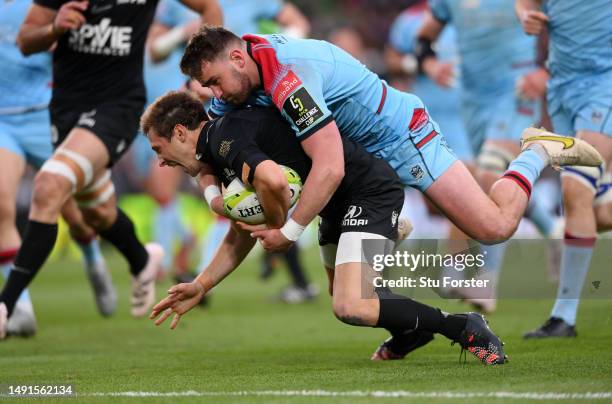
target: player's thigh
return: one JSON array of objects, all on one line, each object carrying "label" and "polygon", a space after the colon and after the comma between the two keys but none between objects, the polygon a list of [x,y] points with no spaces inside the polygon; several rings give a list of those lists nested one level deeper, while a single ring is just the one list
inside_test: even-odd
[{"label": "player's thigh", "polygon": [[574,82],[567,86],[566,95],[563,101],[567,108],[571,111],[574,124],[574,129],[576,133],[582,131],[587,132],[598,133],[608,136],[612,136],[612,72],[610,73],[581,77]]},{"label": "player's thigh", "polygon": [[24,113],[20,115],[21,124],[19,126],[18,130],[20,142],[25,153],[27,162],[36,169],[40,169],[43,163],[50,158],[53,152],[51,128],[48,109]]},{"label": "player's thigh", "polygon": [[469,236],[481,239],[481,229],[500,220],[500,210],[482,189],[463,163],[457,161],[425,192],[426,196],[456,225]]},{"label": "player's thigh", "polygon": [[[4,147],[6,143],[0,141],[0,172],[3,172],[0,176],[0,222],[8,222],[13,224],[15,219],[15,208],[16,200],[19,184],[24,174],[25,168],[25,161],[22,156]],[[0,132],[0,137],[4,136]]]},{"label": "player's thigh", "polygon": [[12,203],[14,203],[14,199],[20,182],[25,170],[25,152],[19,142],[15,126],[9,117],[0,116],[0,173],[0,189],[1,203],[7,198],[12,198]]},{"label": "player's thigh", "polygon": [[112,167],[123,155],[128,149],[138,132],[139,117],[142,110],[142,101],[126,99],[113,102],[106,102],[93,106],[82,107],[71,105],[54,105],[51,109],[51,119],[54,131],[54,144],[58,149],[67,148],[76,152],[88,159],[92,165],[95,172],[107,167]]},{"label": "player's thigh", "polygon": [[600,180],[597,191],[595,195],[594,206],[597,229],[598,232],[603,232],[612,230],[612,167],[608,164],[607,171]]}]

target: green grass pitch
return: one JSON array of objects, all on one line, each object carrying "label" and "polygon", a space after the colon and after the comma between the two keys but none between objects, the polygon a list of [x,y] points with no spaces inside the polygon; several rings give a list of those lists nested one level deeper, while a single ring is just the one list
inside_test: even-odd
[{"label": "green grass pitch", "polygon": [[[76,400],[86,402],[136,402],[144,399],[108,394],[132,391],[162,393],[177,392],[220,393],[216,396],[150,397],[145,402],[300,402],[304,401],[347,402],[395,401],[373,396],[315,396],[255,395],[256,391],[272,391],[282,395],[289,391],[364,392],[410,392],[416,402],[491,402],[493,397],[461,397],[470,393],[509,392],[509,397],[494,400],[523,401],[530,398],[519,393],[537,393],[532,398],[546,398],[546,393],[556,393],[549,398],[573,398],[559,393],[612,392],[612,313],[610,300],[591,299],[581,302],[578,324],[579,338],[571,340],[525,342],[520,338],[523,332],[540,324],[547,316],[552,304],[550,300],[507,299],[500,302],[498,312],[489,317],[492,328],[504,339],[511,363],[500,367],[485,367],[469,354],[465,365],[460,364],[458,345],[453,346],[443,337],[437,336],[434,342],[402,361],[372,363],[368,357],[386,335],[383,330],[347,326],[333,318],[329,296],[323,292],[316,301],[308,304],[289,306],[274,302],[273,298],[288,281],[283,270],[272,281],[263,283],[257,279],[259,261],[251,258],[214,291],[210,308],[193,311],[184,317],[176,330],[171,331],[167,324],[157,328],[149,319],[133,320],[128,313],[129,279],[124,261],[114,254],[107,254],[120,295],[120,306],[114,318],[104,319],[97,314],[88,283],[78,261],[66,258],[50,263],[42,270],[31,289],[39,324],[39,335],[29,340],[12,338],[0,343],[0,384],[73,384],[78,394]],[[303,257],[309,272],[325,292],[326,280],[315,249],[310,249]],[[433,303],[448,311],[466,311],[467,307],[457,302],[437,300]],[[158,297],[162,297],[170,283],[164,282],[158,286]],[[521,271],[509,264],[504,273]],[[455,393],[452,399],[437,394],[444,392]],[[243,396],[228,393],[245,392]],[[578,394],[575,399],[588,397]]]}]

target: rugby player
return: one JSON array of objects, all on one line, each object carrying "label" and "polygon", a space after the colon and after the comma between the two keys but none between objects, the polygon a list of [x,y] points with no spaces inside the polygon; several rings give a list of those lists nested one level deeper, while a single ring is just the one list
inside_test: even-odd
[{"label": "rugby player", "polygon": [[[430,0],[431,9],[426,12],[416,38],[415,53],[419,68],[438,84],[444,87],[451,87],[455,81],[453,65],[438,57],[433,45],[448,25],[458,30],[457,42],[460,64],[461,112],[473,153],[476,157],[476,171],[475,176],[485,192],[489,192],[493,184],[504,174],[511,162],[520,153],[520,139],[523,128],[540,123],[541,101],[538,97],[530,98],[516,92],[517,84],[525,77],[541,77],[540,70],[535,61],[536,51],[536,39],[525,35],[514,13],[512,0],[493,0],[475,3],[468,8],[462,0]],[[454,291],[480,307],[486,312],[494,312],[496,305],[496,285],[502,265],[507,242],[481,247],[487,256],[484,275],[492,282],[486,292],[479,290],[475,297],[468,288]],[[527,214],[544,237],[561,236],[560,222],[542,201],[535,198],[530,198]]]},{"label": "rugby player", "polygon": [[[361,146],[345,137],[341,139],[345,175],[335,192],[320,213],[319,241],[323,260],[330,279],[334,315],[349,325],[385,328],[391,331],[439,333],[459,343],[486,364],[503,364],[506,360],[501,341],[492,332],[481,315],[474,313],[450,314],[396,294],[385,288],[375,288],[371,280],[377,275],[368,263],[369,247],[362,248],[362,243],[372,242],[371,253],[390,253],[398,236],[398,219],[403,203],[403,187],[397,175],[387,163],[366,152]],[[142,118],[141,125],[160,161],[160,165],[178,166],[193,177],[201,173],[205,163],[211,166],[213,174],[226,186],[236,177],[256,190],[265,212],[268,225],[279,227],[285,222],[289,205],[289,187],[283,171],[277,164],[283,164],[293,169],[305,180],[309,174],[312,163],[300,146],[299,140],[291,134],[291,126],[272,108],[247,106],[228,113],[223,117],[209,121],[199,100],[183,92],[171,92],[148,107]],[[155,306],[150,316],[159,325],[174,313],[171,327],[175,328],[183,314],[190,310],[210,290],[218,284],[238,266],[256,243],[250,234],[233,224],[213,259],[206,269],[194,282],[175,285],[169,291],[169,295]],[[220,196],[208,198],[212,206],[222,203]],[[353,220],[356,210],[360,220]]]},{"label": "rugby player", "polygon": [[[21,241],[15,224],[18,187],[28,164],[37,169],[52,155],[51,134],[47,107],[51,94],[51,53],[44,53],[28,58],[21,54],[15,42],[19,27],[25,16],[31,1],[0,2],[0,67],[3,73],[0,77],[0,170],[3,174],[0,179],[0,264],[3,274],[8,275],[12,263],[19,249]],[[70,227],[70,232],[83,254],[86,272],[93,288],[98,309],[103,316],[111,316],[116,308],[116,293],[97,241],[95,232],[84,223],[79,212],[73,202],[69,202],[63,207],[62,212]],[[7,328],[8,334],[30,336],[36,332],[36,321],[27,289],[22,292]]]},{"label": "rugby player", "polygon": [[605,164],[598,167],[570,167],[562,172],[562,186],[565,220],[565,234],[557,298],[548,320],[540,327],[525,334],[525,338],[573,337],[577,335],[575,327],[580,294],[588,271],[598,231],[604,231],[612,228],[612,174],[610,170],[612,155],[612,49],[609,42],[612,37],[612,0],[599,0],[576,2],[565,0],[549,0],[542,2],[535,0],[517,0],[515,4],[517,14],[525,32],[532,35],[540,34],[547,26],[549,34],[549,64],[550,78],[547,91],[548,108],[554,130],[559,133],[575,136],[593,145],[602,154]]},{"label": "rugby player", "polygon": [[[113,185],[110,179],[110,169],[129,147],[137,132],[139,117],[145,102],[145,89],[142,76],[143,56],[146,36],[154,15],[157,1],[140,1],[101,3],[84,1],[36,0],[28,11],[17,37],[17,44],[25,55],[48,51],[57,42],[53,55],[53,88],[50,111],[55,151],[36,176],[29,219],[22,244],[9,277],[0,295],[0,340],[4,335],[7,319],[12,314],[17,298],[43,265],[53,247],[57,234],[57,220],[63,203],[74,197],[88,224],[116,247],[127,259],[132,277],[131,315],[138,317],[145,315],[154,301],[154,282],[163,251],[156,243],[144,247],[136,236],[132,222],[116,205]],[[216,0],[184,0],[185,4],[202,14],[203,20],[221,24],[221,12]]]},{"label": "rugby player", "polygon": [[[601,165],[601,156],[589,145],[579,140],[562,137],[532,128],[525,130],[522,137],[523,150],[491,189],[490,196],[486,195],[465,167],[447,146],[439,127],[429,116],[425,106],[418,97],[395,90],[347,53],[324,41],[294,39],[281,35],[245,35],[242,39],[220,27],[203,27],[190,41],[181,60],[181,70],[212,90],[215,96],[210,112],[215,115],[222,115],[234,105],[244,103],[274,105],[291,126],[305,152],[312,161],[312,167],[296,207],[291,216],[280,229],[255,230],[252,234],[268,250],[285,249],[298,239],[305,227],[325,206],[345,175],[340,134],[359,143],[369,152],[387,161],[395,170],[403,184],[420,190],[465,234],[484,243],[496,243],[509,238],[514,232],[527,206],[532,186],[544,167],[574,164]],[[404,344],[406,354],[412,344]],[[415,332],[414,336],[419,340],[422,334]]]},{"label": "rugby player", "polygon": [[267,230],[256,233],[265,247],[270,249],[285,248],[298,238],[304,228],[327,202],[344,175],[340,134],[358,142],[371,153],[388,161],[399,175],[403,184],[420,189],[447,216],[470,237],[490,243],[507,239],[514,231],[526,207],[532,186],[543,168],[550,164],[555,166],[579,163],[589,165],[600,164],[600,155],[586,143],[573,139],[555,136],[537,129],[525,130],[523,136],[523,152],[511,163],[507,172],[492,188],[490,198],[483,192],[468,171],[447,146],[438,126],[429,116],[423,103],[416,96],[395,90],[345,52],[325,41],[293,39],[282,35],[245,35],[242,39],[221,27],[203,27],[190,41],[181,62],[183,72],[199,80],[203,86],[210,87],[216,97],[210,110],[215,115],[221,115],[234,104],[242,103],[275,105],[290,123],[302,146],[313,162],[313,169],[303,190],[304,194],[288,222],[280,229]]}]

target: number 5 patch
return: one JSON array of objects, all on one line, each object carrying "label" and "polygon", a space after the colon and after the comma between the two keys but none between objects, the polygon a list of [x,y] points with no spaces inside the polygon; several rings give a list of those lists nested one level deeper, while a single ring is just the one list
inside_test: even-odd
[{"label": "number 5 patch", "polygon": [[301,133],[310,127],[314,123],[324,114],[304,87],[299,88],[299,89],[286,99],[283,105],[283,109],[289,116]]}]

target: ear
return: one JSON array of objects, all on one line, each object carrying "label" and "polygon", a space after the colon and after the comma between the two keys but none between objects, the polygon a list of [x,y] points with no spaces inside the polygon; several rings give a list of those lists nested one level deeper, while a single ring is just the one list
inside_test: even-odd
[{"label": "ear", "polygon": [[187,134],[188,130],[187,129],[184,125],[180,124],[176,124],[174,128],[173,129],[173,135],[172,137],[177,139],[181,143],[185,142],[187,138]]},{"label": "ear", "polygon": [[235,48],[231,49],[229,54],[230,58],[230,61],[239,68],[244,68],[246,62],[245,59],[245,55],[242,49],[238,48]]}]

